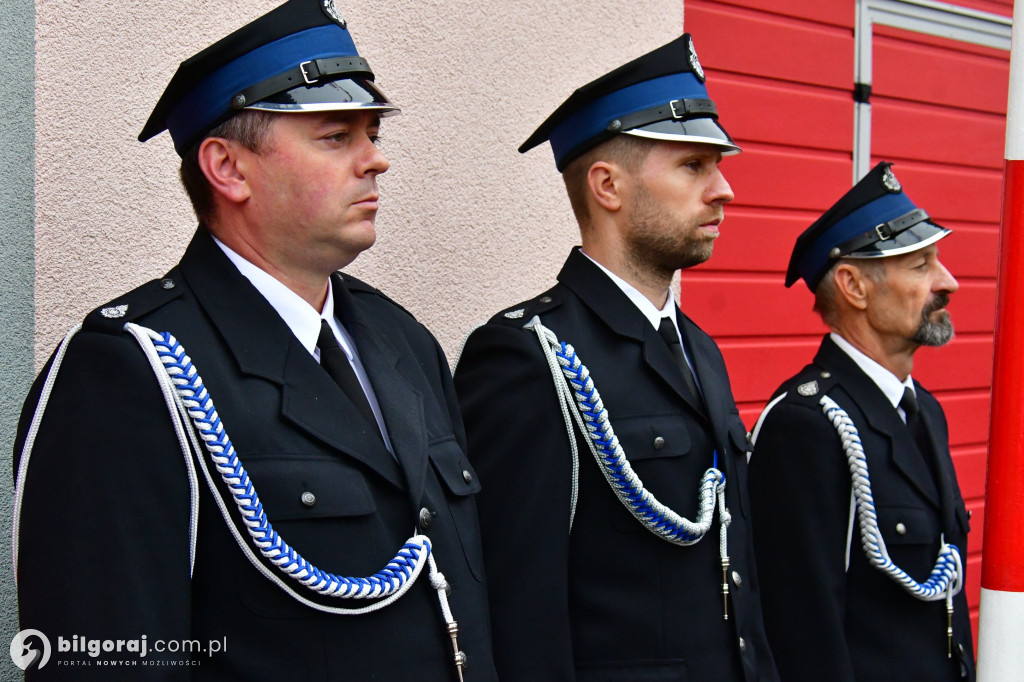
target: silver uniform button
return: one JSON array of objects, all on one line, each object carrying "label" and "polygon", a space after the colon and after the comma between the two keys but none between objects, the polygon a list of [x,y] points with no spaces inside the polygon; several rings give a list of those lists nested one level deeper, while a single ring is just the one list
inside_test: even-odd
[{"label": "silver uniform button", "polygon": [[656,436],[653,442],[653,446],[657,451],[663,448],[666,442],[664,438],[660,436]]},{"label": "silver uniform button", "polygon": [[302,493],[301,499],[302,504],[308,507],[313,507],[316,503],[316,497],[314,493],[307,491]]},{"label": "silver uniform button", "polygon": [[742,576],[735,570],[731,572],[732,580],[736,587],[741,587],[743,582]]},{"label": "silver uniform button", "polygon": [[176,286],[174,280],[169,278],[164,278],[166,279],[161,280],[161,284],[162,288],[168,290],[172,289]]},{"label": "silver uniform button", "polygon": [[898,535],[905,535],[907,531],[906,525],[901,522],[897,522],[895,529]]},{"label": "silver uniform button", "polygon": [[431,526],[433,521],[434,515],[428,508],[425,507],[420,510],[419,517],[419,523],[421,528],[425,530]]},{"label": "silver uniform button", "polygon": [[739,641],[739,648],[741,653],[745,653],[747,649],[747,645],[744,638],[740,636]]},{"label": "silver uniform button", "polygon": [[472,473],[468,470],[463,470],[462,475],[464,480],[467,484],[471,484],[473,480]]},{"label": "silver uniform button", "polygon": [[821,377],[826,379],[831,377],[831,376],[830,372],[826,371],[822,371],[820,374]]},{"label": "silver uniform button", "polygon": [[550,303],[553,299],[549,296],[542,296],[539,300],[540,303]]}]

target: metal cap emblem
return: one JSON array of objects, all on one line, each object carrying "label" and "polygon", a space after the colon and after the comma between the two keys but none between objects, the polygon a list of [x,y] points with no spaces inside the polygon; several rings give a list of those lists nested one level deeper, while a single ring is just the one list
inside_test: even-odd
[{"label": "metal cap emblem", "polygon": [[817,395],[819,391],[819,387],[817,381],[811,381],[800,385],[797,387],[797,391],[801,396],[808,397]]},{"label": "metal cap emblem", "polygon": [[335,0],[321,0],[321,8],[328,17],[342,28],[345,29],[348,23],[344,20],[336,6]]},{"label": "metal cap emblem", "polygon": [[902,186],[893,173],[890,168],[886,168],[882,178],[883,186],[891,193],[898,193],[902,191]]},{"label": "metal cap emblem", "polygon": [[692,38],[690,38],[687,45],[688,59],[693,72],[701,83],[705,82],[706,78],[693,44]]},{"label": "metal cap emblem", "polygon": [[105,318],[112,319],[121,318],[125,316],[129,307],[126,303],[122,305],[102,308],[99,313]]}]

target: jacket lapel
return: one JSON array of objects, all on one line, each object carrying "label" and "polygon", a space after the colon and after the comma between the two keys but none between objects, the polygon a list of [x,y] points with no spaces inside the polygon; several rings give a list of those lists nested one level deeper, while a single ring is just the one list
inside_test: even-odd
[{"label": "jacket lapel", "polygon": [[403,476],[394,459],[342,391],[319,366],[268,302],[232,264],[203,228],[194,237],[181,261],[181,271],[214,325],[224,338],[227,351],[234,356],[242,373],[263,378],[279,385],[281,392],[281,414],[299,428],[333,448],[358,460],[398,487],[404,487]]},{"label": "jacket lapel", "polygon": [[957,512],[960,506],[955,493],[956,485],[956,475],[948,445],[948,435],[944,429],[940,429],[939,415],[932,413],[931,404],[923,398],[924,391],[915,380],[915,386],[921,407],[920,414],[933,451],[925,455],[935,458],[935,471],[938,478],[937,483],[944,531],[951,537],[955,534]]},{"label": "jacket lapel", "polygon": [[[680,367],[665,343],[644,315],[613,281],[576,248],[574,248],[558,276],[558,280],[573,291],[595,314],[617,334],[643,346],[641,354],[646,365],[677,393],[679,397],[699,414],[705,414],[704,406],[695,403],[689,395]],[[600,377],[594,379],[600,389]],[[571,343],[573,339],[559,339]]]},{"label": "jacket lapel", "polygon": [[815,359],[816,363],[830,371],[837,377],[866,418],[867,425],[855,424],[859,430],[868,426],[888,442],[894,467],[927,499],[935,506],[939,506],[938,492],[925,459],[926,454],[920,452],[905,423],[879,388],[859,367],[856,362],[837,346],[827,335]]},{"label": "jacket lapel", "polygon": [[336,313],[353,337],[361,360],[373,387],[395,456],[400,464],[414,505],[418,505],[425,483],[427,460],[427,434],[422,395],[415,387],[415,381],[405,375],[404,369],[411,369],[408,358],[404,358],[374,321],[360,310],[340,275],[332,277],[334,292]]},{"label": "jacket lapel", "polygon": [[721,375],[716,369],[719,365],[720,353],[709,338],[685,315],[677,312],[677,319],[693,359],[695,372],[699,381],[705,404],[705,412],[713,427],[716,442],[720,450],[728,446],[729,434],[725,431],[736,418],[730,419],[730,415],[735,405],[728,378]]}]

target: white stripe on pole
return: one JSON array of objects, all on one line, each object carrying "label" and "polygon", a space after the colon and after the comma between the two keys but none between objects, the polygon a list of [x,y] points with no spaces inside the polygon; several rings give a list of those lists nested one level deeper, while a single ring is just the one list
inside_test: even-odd
[{"label": "white stripe on pole", "polygon": [[1024,160],[1024,3],[1015,1],[1011,38],[1011,62],[1010,66],[1005,155],[1005,160]]},{"label": "white stripe on pole", "polygon": [[979,650],[978,682],[1020,682],[1024,664],[1024,649],[1021,645],[1020,633],[1024,631],[1024,593],[999,591],[981,588],[979,632],[984,633]]}]

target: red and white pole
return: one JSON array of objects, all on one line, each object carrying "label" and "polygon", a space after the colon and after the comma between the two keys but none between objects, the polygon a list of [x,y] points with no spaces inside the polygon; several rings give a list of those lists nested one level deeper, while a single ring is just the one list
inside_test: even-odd
[{"label": "red and white pole", "polygon": [[1014,7],[1007,120],[997,299],[996,332],[981,585],[978,666],[978,682],[1019,682],[1024,679],[1024,2],[1017,2]]}]

